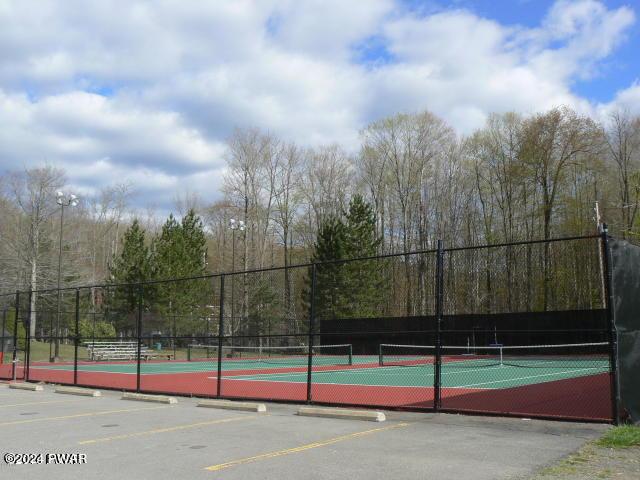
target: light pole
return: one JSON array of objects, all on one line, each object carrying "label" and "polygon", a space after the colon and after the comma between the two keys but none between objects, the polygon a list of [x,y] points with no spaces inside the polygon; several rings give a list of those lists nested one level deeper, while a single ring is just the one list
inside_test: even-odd
[{"label": "light pole", "polygon": [[59,251],[57,283],[57,312],[55,334],[55,338],[54,343],[55,347],[53,356],[50,355],[50,361],[54,362],[59,360],[60,331],[61,299],[61,274],[62,256],[64,207],[74,207],[78,205],[78,197],[73,194],[66,194],[60,191],[56,192],[56,203],[61,206],[59,245]]},{"label": "light pole", "polygon": [[[229,227],[232,231],[232,272],[236,271],[235,270],[235,234],[237,230],[241,231],[245,231],[245,225],[244,221],[240,220],[235,220],[233,218],[229,220]],[[235,284],[235,275],[232,275],[231,294],[231,328],[232,346],[233,344],[234,323],[235,317],[235,304],[234,300]]]}]

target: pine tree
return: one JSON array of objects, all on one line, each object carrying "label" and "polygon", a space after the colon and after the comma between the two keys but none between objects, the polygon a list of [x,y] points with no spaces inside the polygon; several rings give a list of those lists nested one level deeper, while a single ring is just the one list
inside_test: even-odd
[{"label": "pine tree", "polygon": [[[345,263],[342,276],[345,285],[344,294],[344,301],[341,309],[344,316],[360,318],[378,316],[380,303],[382,283],[382,261],[378,259],[352,261]],[[378,254],[382,239],[376,233],[376,219],[372,206],[364,200],[362,196],[358,194],[351,199],[348,211],[345,216],[346,223],[344,243],[345,254],[346,258],[370,257]]]},{"label": "pine tree", "polygon": [[181,231],[183,242],[183,262],[182,267],[186,276],[193,276],[204,275],[206,268],[206,238],[202,221],[196,214],[192,208],[182,220],[181,225]]},{"label": "pine tree", "polygon": [[155,276],[159,279],[169,279],[199,276],[205,274],[206,244],[206,238],[202,221],[191,209],[183,218],[180,224],[171,213],[163,226],[160,235],[155,239],[153,247],[153,263]]},{"label": "pine tree", "polygon": [[[202,276],[206,271],[206,239],[202,220],[191,209],[179,223],[171,213],[163,226],[160,235],[154,240],[152,257],[155,277],[159,279],[176,279]],[[204,307],[207,302],[207,294],[211,293],[206,287],[211,284],[205,279],[159,282],[156,287],[157,293],[156,307],[164,321],[160,320],[153,325],[156,330],[174,330],[174,325],[177,334],[205,334],[206,330],[204,319],[207,314]]]},{"label": "pine tree", "polygon": [[181,226],[172,213],[165,222],[160,233],[153,241],[152,262],[155,278],[160,279],[169,279],[183,276],[181,267],[182,253],[182,243]]},{"label": "pine tree", "polygon": [[343,269],[343,263],[330,261],[345,259],[346,232],[345,225],[339,217],[328,217],[321,225],[318,231],[313,253],[312,262],[316,263],[315,314],[317,319],[341,317],[343,307],[343,290],[344,286]]},{"label": "pine tree", "polygon": [[364,257],[377,255],[381,242],[381,238],[377,235],[376,228],[376,218],[371,205],[365,201],[361,195],[357,194],[351,199],[346,217],[345,253],[348,258]]},{"label": "pine tree", "polygon": [[152,275],[149,250],[145,242],[145,231],[140,227],[139,220],[135,219],[124,235],[122,249],[120,255],[115,258],[110,268],[110,283],[115,286],[108,289],[108,293],[105,299],[109,314],[113,319],[118,330],[132,332],[136,329],[135,316],[138,307],[139,288],[135,286],[123,286],[123,284],[134,284],[149,280]]}]

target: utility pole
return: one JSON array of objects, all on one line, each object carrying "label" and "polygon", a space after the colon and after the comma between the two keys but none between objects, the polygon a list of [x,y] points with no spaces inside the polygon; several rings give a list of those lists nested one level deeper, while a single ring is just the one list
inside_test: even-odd
[{"label": "utility pole", "polygon": [[232,219],[229,220],[229,227],[232,231],[232,258],[231,293],[231,344],[233,345],[235,307],[235,279],[236,275],[232,274],[235,272],[235,236],[236,230],[243,231],[245,230],[245,223],[241,220]]},{"label": "utility pole", "polygon": [[52,356],[50,352],[50,361],[55,362],[60,360],[59,352],[60,338],[61,294],[61,277],[62,259],[64,212],[64,207],[74,207],[78,205],[78,200],[77,196],[73,194],[67,195],[60,191],[56,192],[56,202],[61,208],[60,224],[59,243],[58,273],[57,278],[57,310],[54,345],[54,352]]}]

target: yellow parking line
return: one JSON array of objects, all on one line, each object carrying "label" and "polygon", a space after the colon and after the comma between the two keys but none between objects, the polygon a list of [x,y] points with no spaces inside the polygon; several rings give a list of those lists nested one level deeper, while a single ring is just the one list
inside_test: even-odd
[{"label": "yellow parking line", "polygon": [[20,403],[14,404],[0,405],[0,408],[13,407],[20,406],[35,405],[44,404],[67,403],[80,402],[84,400],[78,399],[71,400],[67,399],[65,400],[46,401],[34,402],[30,402]]},{"label": "yellow parking line", "polygon": [[168,405],[166,406],[161,406],[127,409],[123,409],[104,411],[93,412],[63,416],[39,418],[0,423],[0,427],[5,426],[33,423],[45,421],[50,421],[70,419],[84,417],[90,417],[118,413],[122,413],[146,410],[151,410],[165,408],[170,408]]},{"label": "yellow parking line", "polygon": [[323,441],[308,444],[293,448],[276,451],[219,464],[206,467],[205,470],[214,471],[222,470],[230,467],[282,456],[300,452],[337,443],[343,441],[393,429],[405,427],[410,423],[400,423],[392,425],[349,434],[336,437]]},{"label": "yellow parking line", "polygon": [[234,417],[209,421],[164,428],[146,431],[132,433],[81,441],[77,444],[83,445],[107,442],[115,440],[127,439],[142,436],[171,432],[199,427],[232,422],[253,419],[257,417],[245,416],[240,417]]}]

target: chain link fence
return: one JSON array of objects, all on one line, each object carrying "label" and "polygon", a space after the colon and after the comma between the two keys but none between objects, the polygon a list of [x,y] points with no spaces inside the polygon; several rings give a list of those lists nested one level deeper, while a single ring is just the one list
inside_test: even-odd
[{"label": "chain link fence", "polygon": [[331,404],[604,421],[617,420],[615,396],[615,354],[612,318],[608,298],[607,235],[465,248],[445,249],[440,242],[434,250],[136,284],[91,286],[67,289],[25,292],[0,296],[2,319],[0,377],[154,393]]}]

